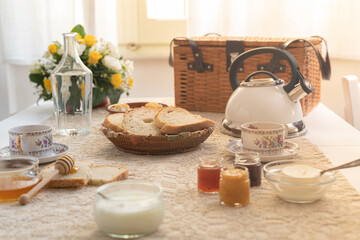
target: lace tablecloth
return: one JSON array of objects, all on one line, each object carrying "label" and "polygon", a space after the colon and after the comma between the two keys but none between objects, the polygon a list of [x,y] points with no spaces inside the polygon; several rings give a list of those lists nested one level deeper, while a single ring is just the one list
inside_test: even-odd
[{"label": "lace tablecloth", "polygon": [[[225,145],[231,137],[221,134],[218,128],[224,114],[208,113],[200,113],[205,117],[215,120],[218,124],[212,135],[196,150],[188,153],[160,156],[143,156],[130,154],[119,151],[103,134],[99,129],[107,113],[104,109],[95,109],[93,113],[93,127],[90,135],[81,137],[67,137],[54,135],[54,141],[68,145],[71,153],[78,159],[85,159],[92,160],[97,164],[120,164],[126,166],[129,170],[129,179],[140,180],[159,183],[163,188],[163,194],[166,210],[164,221],[157,232],[143,239],[306,239],[360,239],[360,196],[340,173],[338,179],[323,198],[319,201],[309,204],[295,204],[286,202],[277,197],[271,190],[265,179],[260,187],[251,188],[250,204],[242,208],[233,208],[221,206],[217,195],[205,195],[197,192],[197,174],[198,158],[205,154],[215,154],[224,156],[229,165],[233,157],[225,149]],[[96,187],[86,186],[81,188],[67,189],[44,189],[27,206],[21,206],[17,203],[0,203],[0,239],[109,239],[96,225],[93,214]],[[324,165],[330,165],[329,161],[319,149],[304,137],[290,140],[302,146],[302,150],[296,158],[302,160],[312,160]],[[53,117],[44,123],[54,126]]]}]

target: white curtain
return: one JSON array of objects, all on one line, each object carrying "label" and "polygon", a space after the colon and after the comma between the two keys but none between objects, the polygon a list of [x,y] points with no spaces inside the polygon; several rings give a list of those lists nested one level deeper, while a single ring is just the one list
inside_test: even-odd
[{"label": "white curtain", "polygon": [[322,36],[327,40],[331,57],[355,59],[360,59],[360,19],[359,15],[360,11],[360,1],[356,0],[189,0],[189,9],[188,36],[199,36],[211,32],[215,32],[229,36],[252,36],[275,37],[290,37],[301,38],[316,35]]},{"label": "white curtain", "polygon": [[49,45],[54,41],[58,41],[63,44],[62,33],[69,32],[77,24],[81,24],[84,26],[86,33],[94,35],[99,39],[103,38],[114,43],[117,43],[117,23],[116,18],[117,4],[117,0],[47,0],[0,0],[0,107],[0,120],[6,117],[11,113],[15,112],[35,102],[37,98],[34,86],[30,81],[28,77],[29,73],[29,66],[43,55]]}]

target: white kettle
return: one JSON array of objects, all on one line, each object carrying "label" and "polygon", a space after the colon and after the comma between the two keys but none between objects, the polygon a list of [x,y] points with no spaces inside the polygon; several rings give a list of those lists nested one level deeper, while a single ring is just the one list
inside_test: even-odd
[{"label": "white kettle", "polygon": [[[257,121],[266,121],[284,123],[288,125],[289,129],[288,138],[300,136],[306,133],[306,127],[303,121],[303,112],[299,100],[303,97],[312,92],[313,88],[309,81],[306,80],[301,73],[296,59],[287,51],[273,47],[261,47],[245,52],[237,57],[232,64],[230,68],[229,74],[231,86],[234,91],[230,97],[227,104],[225,114],[225,118],[222,123],[221,130],[223,133],[237,137],[241,136],[240,125],[246,122]],[[237,70],[242,62],[246,59],[253,56],[266,53],[272,53],[277,61],[284,59],[288,61],[291,69],[291,80],[285,85],[283,80],[277,78],[273,73],[266,71],[258,71],[251,74],[240,84],[237,78]],[[258,79],[253,79],[253,77],[260,74],[269,76],[272,78]]]}]

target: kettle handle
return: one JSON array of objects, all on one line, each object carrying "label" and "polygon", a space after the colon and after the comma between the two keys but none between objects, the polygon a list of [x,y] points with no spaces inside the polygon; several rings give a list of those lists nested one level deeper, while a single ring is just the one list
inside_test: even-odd
[{"label": "kettle handle", "polygon": [[258,71],[254,72],[247,77],[244,81],[245,82],[249,82],[253,76],[254,77],[255,75],[264,74],[270,76],[272,78],[274,79],[272,80],[279,81],[279,78],[277,77],[272,73],[268,71],[262,70],[263,71]]},{"label": "kettle handle", "polygon": [[239,55],[232,63],[230,67],[229,76],[231,86],[233,90],[237,89],[240,85],[237,77],[237,70],[241,62],[250,57],[255,55],[268,53],[272,53],[281,59],[287,60],[290,66],[291,70],[291,79],[289,83],[284,86],[284,90],[288,93],[292,90],[299,81],[299,72],[303,80],[304,79],[300,72],[300,70],[297,62],[293,55],[286,51],[276,47],[259,47],[261,48],[256,48],[245,52]]}]

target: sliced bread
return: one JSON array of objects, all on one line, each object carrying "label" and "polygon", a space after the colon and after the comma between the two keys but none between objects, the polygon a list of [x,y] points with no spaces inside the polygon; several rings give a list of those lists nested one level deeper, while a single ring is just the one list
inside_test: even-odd
[{"label": "sliced bread", "polygon": [[155,123],[158,128],[160,128],[162,133],[167,134],[178,134],[182,132],[195,131],[214,126],[215,122],[208,119],[204,118],[199,115],[195,115],[182,108],[178,107],[164,107],[159,111],[155,117]]},{"label": "sliced bread", "polygon": [[94,165],[92,169],[92,174],[90,179],[88,183],[90,185],[100,185],[111,182],[126,179],[128,176],[128,169],[125,167],[118,165]]},{"label": "sliced bread", "polygon": [[122,132],[124,131],[123,127],[123,123],[124,113],[114,113],[116,114],[111,114],[106,117],[103,123],[103,126],[114,131],[115,132]]},{"label": "sliced bread", "polygon": [[[64,175],[59,175],[54,179],[50,181],[47,185],[47,187],[60,188],[71,187],[75,187],[87,185],[88,181],[89,181],[92,174],[93,161],[81,160],[76,160],[75,162],[74,169],[76,169],[75,173],[71,173]],[[53,163],[43,168],[43,169],[40,174],[40,178],[44,178],[53,171],[55,170],[55,163]]]},{"label": "sliced bread", "polygon": [[150,136],[148,135],[156,136],[161,135],[160,129],[155,125],[155,116],[159,110],[151,108],[142,107],[140,108],[135,108],[125,113],[123,121],[124,133],[126,133],[130,135],[141,135]]},{"label": "sliced bread", "polygon": [[[127,168],[119,165],[94,165],[92,161],[84,160],[75,160],[75,172],[64,175],[59,175],[48,183],[46,187],[54,188],[58,188],[77,187],[87,185],[100,185],[111,182],[121,180],[127,179],[128,175],[128,171]],[[43,169],[40,174],[40,178],[45,178],[48,174],[54,170],[55,164],[50,164]]]}]

